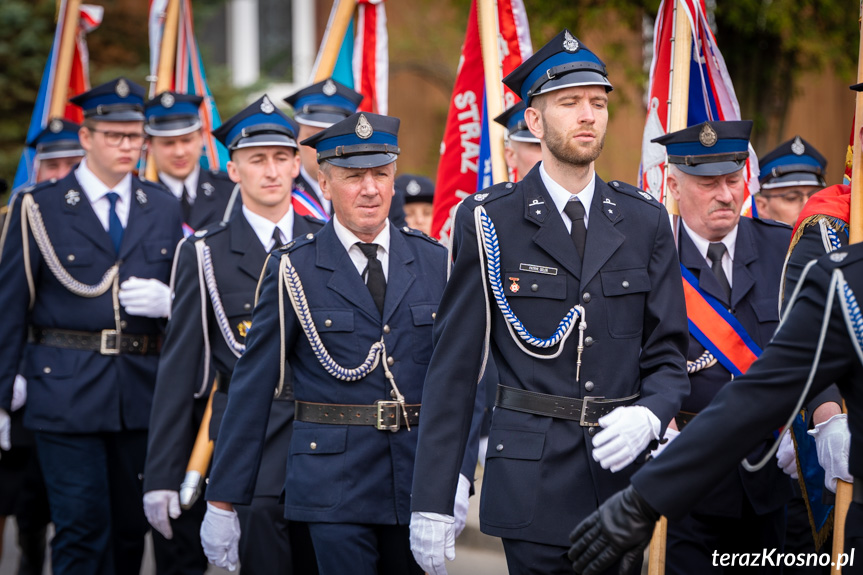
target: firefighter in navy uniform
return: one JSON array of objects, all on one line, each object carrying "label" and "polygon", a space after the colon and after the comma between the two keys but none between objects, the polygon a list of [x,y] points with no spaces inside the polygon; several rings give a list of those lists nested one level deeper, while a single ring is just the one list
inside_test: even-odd
[{"label": "firefighter in navy uniform", "polygon": [[565,556],[573,517],[587,517],[599,503],[626,486],[651,441],[658,439],[689,390],[685,369],[686,320],[678,261],[666,210],[648,194],[621,182],[606,183],[596,176],[593,163],[600,153],[607,123],[608,81],[603,63],[567,31],[562,32],[504,80],[528,105],[525,116],[529,128],[541,141],[544,160],[517,183],[500,184],[466,198],[458,209],[454,231],[454,265],[435,324],[435,347],[423,396],[423,415],[412,496],[411,540],[414,554],[428,573],[445,573],[444,557],[454,555],[449,542],[456,474],[468,431],[469,413],[482,372],[486,338],[499,373],[498,396],[491,423],[480,509],[481,529],[502,539],[510,573],[563,573],[571,570]]},{"label": "firefighter in navy uniform", "polygon": [[148,137],[149,153],[155,162],[159,181],[165,185],[180,202],[188,234],[207,224],[215,223],[227,217],[225,212],[235,186],[227,174],[214,169],[203,169],[200,164],[204,146],[199,108],[203,98],[193,94],[184,94],[167,91],[159,94],[145,104],[146,123],[144,129]]},{"label": "firefighter in navy uniform", "polygon": [[[179,490],[201,418],[198,407],[201,398],[206,400],[214,377],[217,381],[209,437],[217,442],[219,426],[228,400],[230,381],[235,364],[245,347],[245,338],[250,326],[257,284],[267,253],[294,238],[315,233],[324,223],[308,216],[298,216],[291,207],[292,182],[299,169],[295,122],[278,110],[266,95],[224,123],[215,134],[232,153],[227,173],[239,184],[243,207],[233,211],[230,220],[200,229],[180,246],[174,279],[174,300],[161,361],[151,422],[145,482],[144,505],[151,523],[160,534],[177,538],[177,523],[189,515],[194,536],[176,547],[174,566],[184,557],[199,557],[196,573],[205,572],[208,563],[201,549],[199,533],[206,505],[201,497],[191,510],[180,514]],[[289,527],[278,499],[283,488],[293,408],[293,400],[287,392],[273,401],[266,434],[265,447],[252,505],[239,507],[243,536],[239,551],[244,573],[309,573],[308,563],[293,570]],[[299,546],[300,554],[310,551]]]},{"label": "firefighter in navy uniform", "polygon": [[826,169],[827,161],[810,143],[796,135],[759,159],[759,177],[760,191],[754,195],[754,199],[758,217],[777,220],[793,226],[802,209],[811,196],[826,186],[824,177]]},{"label": "firefighter in navy uniform", "polygon": [[147,432],[163,325],[170,306],[169,279],[174,250],[182,234],[180,206],[162,186],[142,181],[132,175],[143,143],[143,88],[122,77],[75,97],[71,102],[83,108],[85,118],[78,136],[88,156],[64,179],[39,185],[16,196],[0,264],[0,299],[6,308],[6,327],[0,337],[0,435],[12,397],[13,382],[19,369],[27,381],[28,396],[25,425],[34,431],[56,532],[51,544],[53,573],[122,574],[139,572],[147,524],[140,502]]},{"label": "firefighter in navy uniform", "polygon": [[519,101],[495,118],[495,122],[502,125],[506,128],[505,146],[504,153],[510,176],[511,181],[517,181],[521,179],[542,159],[539,139],[530,132],[524,119],[524,113],[527,107],[523,101]]},{"label": "firefighter in navy uniform", "polygon": [[[418,427],[422,427],[420,397],[432,346],[432,327],[446,279],[446,250],[434,240],[410,228],[395,228],[386,220],[394,183],[399,119],[359,112],[302,142],[317,149],[321,189],[332,202],[335,216],[315,236],[300,238],[272,254],[266,264],[245,350],[235,369],[207,491],[208,506],[201,537],[210,560],[223,567],[235,564],[238,527],[231,503],[248,502],[264,443],[264,430],[274,391],[292,385],[296,408],[285,483],[285,512],[288,519],[307,522],[322,575],[423,573],[411,556],[408,539],[410,492]],[[465,506],[476,459],[476,450],[452,476]],[[288,380],[285,365],[289,365],[294,377]]]},{"label": "firefighter in navy uniform", "polygon": [[294,119],[300,124],[298,140],[301,144],[300,149],[301,163],[300,173],[295,181],[295,188],[313,198],[322,208],[327,216],[331,216],[333,211],[330,200],[323,196],[318,181],[318,164],[315,148],[302,144],[302,142],[354,113],[364,98],[361,94],[332,79],[332,77],[299,90],[284,99],[294,109]]},{"label": "firefighter in navy uniform", "polygon": [[[662,454],[633,476],[631,486],[606,502],[572,532],[569,556],[577,573],[588,575],[599,573],[614,562],[640,557],[660,514],[676,520],[683,517],[762,443],[763,437],[788,423],[790,415],[796,415],[803,401],[820,393],[836,382],[847,404],[850,436],[845,444],[832,447],[850,456],[849,464],[854,480],[854,493],[845,524],[845,554],[863,547],[863,429],[861,424],[863,365],[859,301],[863,292],[863,246],[856,244],[820,257],[802,279],[799,295],[789,305],[790,311],[767,347],[745,374],[724,386],[709,405]],[[863,564],[858,553],[854,564],[846,564],[841,571],[849,575],[863,574]],[[763,564],[768,548],[757,559]],[[773,552],[774,569],[778,571],[777,558]],[[770,457],[763,463],[773,465]]]}]

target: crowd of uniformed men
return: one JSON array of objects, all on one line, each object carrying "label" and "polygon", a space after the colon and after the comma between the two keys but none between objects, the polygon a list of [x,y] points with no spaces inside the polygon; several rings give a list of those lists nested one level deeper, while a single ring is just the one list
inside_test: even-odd
[{"label": "crowd of uniformed men", "polygon": [[[485,465],[480,516],[482,531],[502,539],[510,574],[599,573],[640,565],[642,544],[660,513],[668,516],[667,573],[722,573],[713,553],[815,550],[803,493],[795,493],[797,439],[780,429],[806,382],[812,361],[822,361],[811,391],[801,392],[827,490],[863,472],[857,459],[848,464],[849,424],[839,405],[858,406],[862,323],[853,293],[863,287],[863,253],[847,245],[848,189],[824,187],[825,158],[799,136],[762,157],[756,218],[741,217],[751,121],[706,122],[656,139],[668,153],[667,189],[680,209],[674,220],[651,195],[620,181],[603,182],[593,170],[605,142],[611,82],[602,61],[565,29],[503,80],[523,100],[496,119],[507,129],[506,161],[514,178],[465,198],[455,213],[450,251],[429,236],[433,183],[422,175],[397,175],[399,119],[356,110],[363,96],[329,78],[288,96],[289,117],[265,94],[213,132],[231,153],[226,174],[200,168],[203,140],[198,97],[166,91],[145,102],[143,87],[121,77],[71,99],[85,114],[82,126],[54,118],[36,139],[38,184],[14,192],[2,232],[0,296],[6,314],[0,336],[0,514],[17,516],[22,573],[40,573],[46,551],[45,527],[54,523],[49,555],[55,574],[137,574],[151,526],[158,573],[201,574],[209,563],[249,573],[444,574],[465,521],[478,458]],[[202,497],[183,478],[206,410],[215,451]],[[778,458],[753,473],[737,465],[744,455],[760,460],[779,441]],[[141,180],[135,172],[145,142],[159,181]],[[859,537],[863,499],[856,490],[847,532]],[[775,337],[781,301],[789,320]],[[769,565],[746,572],[779,572]]]}]

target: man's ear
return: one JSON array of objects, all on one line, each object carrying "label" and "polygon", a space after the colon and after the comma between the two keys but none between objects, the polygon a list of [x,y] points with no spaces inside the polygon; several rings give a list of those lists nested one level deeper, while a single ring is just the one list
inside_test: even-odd
[{"label": "man's ear", "polygon": [[236,163],[232,160],[227,163],[226,167],[229,178],[235,183],[240,183],[240,175]]},{"label": "man's ear", "polygon": [[537,108],[529,107],[525,111],[524,118],[528,128],[535,137],[542,139],[544,135],[541,113]]}]

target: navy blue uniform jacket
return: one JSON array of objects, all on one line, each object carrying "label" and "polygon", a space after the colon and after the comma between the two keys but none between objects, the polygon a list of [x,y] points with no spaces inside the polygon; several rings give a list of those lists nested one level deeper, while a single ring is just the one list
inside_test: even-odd
[{"label": "navy blue uniform jacket", "polygon": [[[179,489],[198,430],[209,393],[209,388],[217,371],[230,377],[237,359],[226,343],[217,323],[209,295],[204,295],[212,365],[203,395],[196,400],[193,396],[202,388],[205,356],[201,313],[202,307],[195,242],[205,242],[210,249],[219,295],[234,336],[239,343],[244,343],[246,330],[251,321],[256,288],[267,253],[240,209],[235,210],[229,222],[211,225],[183,242],[178,254],[174,283],[174,300],[160,364],[150,425],[149,444],[143,490]],[[266,445],[256,488],[256,495],[278,496],[283,489],[287,452],[284,446],[289,440],[294,407],[291,397],[274,400],[266,435]],[[211,439],[216,440],[228,394],[217,392],[213,397],[213,410],[209,430]],[[317,231],[324,223],[315,219],[294,214],[294,235],[301,236]]]},{"label": "navy blue uniform jacket", "polygon": [[[46,265],[30,231],[29,255],[34,277],[36,297],[34,307],[28,311],[29,293],[25,273],[21,228],[23,191],[17,195],[10,214],[11,221],[0,261],[0,299],[5,311],[5,328],[0,331],[0,407],[9,411],[15,374],[20,371],[28,381],[28,397],[25,424],[29,429],[62,433],[89,433],[147,429],[156,377],[158,355],[103,355],[96,351],[70,350],[27,342],[28,326],[94,332],[115,328],[111,289],[97,298],[81,298],[63,287]],[[133,276],[169,283],[174,250],[181,237],[181,209],[175,198],[162,186],[133,178],[130,211],[119,254],[115,252],[110,238],[95,214],[73,171],[60,181],[38,185],[31,193],[39,207],[49,236],[61,264],[78,281],[94,286],[114,263],[120,261],[119,276],[120,283]],[[121,306],[122,331],[127,334],[160,335],[164,320],[128,315]]]},{"label": "navy blue uniform jacket", "polygon": [[[311,240],[302,239],[286,250],[302,281],[313,321],[328,352],[343,367],[352,368],[362,364],[372,344],[384,337],[387,352],[393,360],[391,370],[407,404],[419,404],[432,347],[432,326],[446,279],[446,251],[441,245],[414,230],[392,228],[388,276],[383,316],[379,313],[368,290],[329,221]],[[286,518],[299,521],[406,525],[409,521],[410,492],[418,430],[416,426],[393,433],[368,426],[345,426],[294,421],[285,486]],[[268,260],[247,343],[247,350],[236,366],[207,491],[207,500],[247,503],[252,496],[256,471],[261,457],[267,414],[279,376],[279,344],[278,273],[281,251],[276,251]],[[294,396],[298,401],[366,405],[390,398],[391,388],[380,365],[363,379],[348,383],[330,376],[318,362],[285,293],[285,331],[286,359],[293,371]],[[454,482],[459,472],[458,465],[452,470]],[[424,416],[421,412],[419,429],[424,425]]]},{"label": "navy blue uniform jacket", "polygon": [[[863,291],[863,246],[853,245],[819,259],[804,281],[800,294],[788,317],[761,356],[744,375],[725,385],[710,404],[657,459],[653,460],[632,478],[633,485],[654,509],[672,519],[681,518],[746,456],[753,463],[757,462],[749,454],[761,444],[763,438],[785,423],[804,388],[813,362],[832,272],[839,267],[860,302]],[[838,294],[830,311],[827,334],[809,398],[823,391],[836,381],[848,407],[851,442],[849,470],[856,477],[863,477],[863,386],[863,370],[854,341],[843,317]],[[775,460],[771,459],[766,465],[775,467]]]},{"label": "navy blue uniform jacket", "polygon": [[[460,463],[477,386],[486,327],[486,310],[473,213],[482,204],[496,226],[500,244],[502,278],[509,304],[531,333],[547,339],[573,304],[584,305],[587,325],[580,382],[576,382],[577,332],[572,334],[559,358],[546,360],[535,359],[519,351],[493,298],[491,304],[491,349],[501,385],[561,396],[621,398],[641,392],[636,403],[650,409],[666,427],[690,389],[684,365],[688,338],[680,270],[666,209],[631,186],[616,181],[609,185],[598,178],[590,211],[583,267],[567,230],[540,178],[536,167],[520,183],[498,185],[465,199],[458,209],[454,231],[454,266],[435,325],[435,347],[424,392],[424,409],[413,491],[412,510],[452,514],[456,486],[453,479]],[[591,458],[593,431],[572,421],[495,408],[491,424],[480,512],[482,530],[491,535],[565,546],[573,524],[596,509],[599,503],[626,486],[637,463],[615,474],[603,469]],[[518,278],[519,290],[511,290],[512,278]]]},{"label": "navy blue uniform jacket", "polygon": [[[766,346],[778,325],[778,297],[784,259],[790,239],[790,228],[783,223],[742,217],[739,221],[733,267],[731,298],[729,303],[708,263],[700,254],[682,226],[679,233],[681,263],[696,276],[702,289],[726,305],[761,349]],[[788,477],[774,463],[755,473],[746,472],[741,466],[736,474],[727,474],[696,509],[699,513],[740,518],[745,496],[755,511],[762,514],[782,507],[791,496],[791,484]],[[710,403],[720,389],[731,381],[731,373],[718,363],[690,376],[692,393],[683,402],[682,410],[698,414]],[[690,338],[689,359],[694,361],[703,353],[704,347],[694,338]],[[751,455],[753,460],[769,448],[773,440],[772,432],[762,436],[761,446]]]},{"label": "navy blue uniform jacket", "polygon": [[186,222],[194,231],[208,224],[217,222],[223,219],[226,208],[235,186],[226,173],[215,170],[208,170],[201,168],[199,176],[195,199],[190,214],[189,221]]}]

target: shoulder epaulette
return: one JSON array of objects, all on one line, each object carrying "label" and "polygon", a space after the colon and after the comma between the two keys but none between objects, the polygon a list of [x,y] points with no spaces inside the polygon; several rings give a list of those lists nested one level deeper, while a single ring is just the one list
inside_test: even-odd
[{"label": "shoulder epaulette", "polygon": [[311,233],[308,233],[298,238],[296,238],[286,244],[273,250],[279,254],[290,253],[303,246],[313,243],[315,239],[315,234]]},{"label": "shoulder epaulette", "polygon": [[209,170],[210,175],[211,175],[216,178],[228,181],[231,181],[230,178],[226,172],[221,171],[217,169],[213,169]]},{"label": "shoulder epaulette", "polygon": [[13,192],[13,196],[26,193],[38,193],[46,189],[52,188],[57,185],[58,180],[53,179],[38,183],[25,187]]},{"label": "shoulder epaulette", "polygon": [[618,180],[614,180],[607,183],[616,191],[618,191],[639,199],[649,204],[659,207],[659,203],[651,194],[632,185]]},{"label": "shoulder epaulette", "polygon": [[228,221],[222,221],[210,224],[195,231],[189,238],[198,239],[206,237],[210,237],[227,229],[230,224]]},{"label": "shoulder epaulette", "polygon": [[494,185],[466,197],[463,202],[470,207],[478,205],[484,205],[510,194],[514,191],[516,185],[511,182],[507,182]]},{"label": "shoulder epaulette", "polygon": [[840,268],[859,261],[863,258],[863,244],[854,244],[856,245],[847,246],[823,256],[819,260],[819,264],[829,269]]},{"label": "shoulder epaulette", "polygon": [[326,224],[326,221],[320,219],[315,217],[315,216],[308,214],[307,214],[299,216],[306,220],[314,224],[320,225],[322,226]]},{"label": "shoulder epaulette", "polygon": [[141,188],[157,193],[166,194],[173,199],[175,198],[168,188],[160,182],[156,182],[148,180],[143,180],[139,178],[134,178],[132,182],[132,191],[134,196],[137,189]]},{"label": "shoulder epaulette", "polygon": [[404,226],[399,228],[401,232],[408,236],[423,239],[433,244],[443,247],[438,240],[430,236],[419,230],[417,230],[408,226]]},{"label": "shoulder epaulette", "polygon": [[763,225],[788,229],[791,229],[791,226],[783,222],[771,219],[751,218],[754,222],[757,222]]}]

